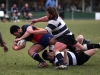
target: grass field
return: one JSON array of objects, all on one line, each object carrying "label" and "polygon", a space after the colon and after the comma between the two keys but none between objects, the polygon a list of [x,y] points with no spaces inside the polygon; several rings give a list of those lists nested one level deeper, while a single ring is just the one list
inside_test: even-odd
[{"label": "grass field", "polygon": [[[0,75],[100,75],[100,51],[99,51],[100,49],[98,49],[98,52],[87,62],[83,65],[79,66],[69,66],[68,69],[64,70],[55,70],[53,66],[52,65],[48,63],[50,65],[46,68],[37,68],[37,66],[38,62],[34,60],[29,56],[27,50],[28,52],[29,47],[33,44],[28,42],[25,49],[18,51],[16,51],[12,50],[12,44],[14,37],[15,36],[13,36],[9,33],[9,29],[11,25],[16,24],[20,26],[24,25],[22,24],[27,24],[30,22],[23,22],[23,21],[19,23],[8,22],[4,23],[0,22],[0,30],[2,33],[3,37],[6,42],[8,47],[9,47],[9,51],[6,53],[4,53],[2,48],[0,46]],[[65,20],[66,23],[69,28],[75,35],[75,37],[80,34],[84,35],[84,37],[91,40],[91,43],[99,43],[100,41],[100,21],[90,20]],[[37,23],[36,26],[44,28],[47,24],[48,23]]]}]

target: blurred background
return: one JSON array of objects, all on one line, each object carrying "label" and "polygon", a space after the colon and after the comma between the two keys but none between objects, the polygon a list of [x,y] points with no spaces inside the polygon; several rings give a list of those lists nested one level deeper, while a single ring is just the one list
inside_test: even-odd
[{"label": "blurred background", "polygon": [[[15,15],[12,15],[11,10],[12,12],[11,8],[15,5],[13,4],[16,4],[16,6],[18,9],[18,13],[22,14],[20,15],[20,19],[24,19],[26,17],[22,17],[24,16],[22,10],[21,12],[22,8],[23,7],[24,7],[27,2],[28,6],[29,10],[30,8],[29,12],[31,12],[31,17],[28,18],[37,18],[45,15],[45,11],[48,6],[53,6],[57,8],[59,12],[59,15],[64,19],[73,19],[71,20],[76,19],[95,19],[99,20],[100,18],[100,0],[0,0],[0,7],[1,7],[3,3],[5,5],[6,13],[10,18],[11,19],[12,19],[11,17]],[[18,15],[17,16],[18,18]]]}]

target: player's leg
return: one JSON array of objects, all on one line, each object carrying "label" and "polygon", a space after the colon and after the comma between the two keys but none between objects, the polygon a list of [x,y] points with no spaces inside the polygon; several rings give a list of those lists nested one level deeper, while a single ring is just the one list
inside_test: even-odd
[{"label": "player's leg", "polygon": [[76,41],[77,41],[81,44],[89,44],[90,42],[90,40],[88,39],[86,39],[82,36],[84,35],[79,35],[78,37],[77,35]]},{"label": "player's leg", "polygon": [[33,18],[32,17],[32,13],[28,13],[29,19]]},{"label": "player's leg", "polygon": [[3,46],[4,45],[1,32],[0,33],[0,45]]},{"label": "player's leg", "polygon": [[[95,45],[91,44],[90,46],[89,42],[90,44],[90,40],[86,39],[88,40],[84,39],[83,35],[79,35],[76,39],[76,41],[80,43],[80,44],[84,44],[85,49],[87,50],[86,47],[89,49],[92,49],[94,45],[94,49],[95,48],[97,47],[98,48],[97,46],[99,45],[93,44]],[[78,46],[80,48],[82,48],[82,46],[78,44],[75,45]]]},{"label": "player's leg", "polygon": [[5,43],[2,37],[1,31],[0,33],[0,45],[4,48],[4,52],[7,52],[8,50],[8,48]]},{"label": "player's leg", "polygon": [[51,53],[54,49],[54,46],[57,41],[55,38],[51,38],[53,39],[50,39],[49,44],[49,50]]},{"label": "player's leg", "polygon": [[84,46],[78,42],[74,45],[73,46],[78,48],[83,51],[85,50]]},{"label": "player's leg", "polygon": [[20,12],[17,13],[18,20],[16,21],[20,22]]},{"label": "player's leg", "polygon": [[[75,39],[74,34],[70,35],[66,35],[62,36],[62,38],[63,42],[67,45],[73,45],[73,46],[78,48],[83,51],[85,50],[84,46],[82,45]],[[61,39],[60,40],[61,42]]]},{"label": "player's leg", "polygon": [[[76,52],[77,60],[77,65],[82,65],[90,59],[90,57],[94,55],[97,51],[97,49],[90,49],[86,51],[81,51],[77,53]],[[82,60],[81,61],[81,59],[82,59]]]},{"label": "player's leg", "polygon": [[77,41],[81,44],[82,44],[84,39],[83,35],[79,35],[78,37],[77,35],[76,41]]},{"label": "player's leg", "polygon": [[100,44],[85,44],[83,45],[86,50],[92,49],[95,48],[100,48]]},{"label": "player's leg", "polygon": [[97,51],[96,47],[95,49],[91,49],[83,52],[86,54],[89,56],[90,56],[94,55]]},{"label": "player's leg", "polygon": [[32,58],[40,63],[42,64],[40,65],[39,63],[38,67],[46,67],[47,65],[45,61],[40,57],[38,53],[43,50],[43,47],[40,45],[38,44],[36,44],[32,46],[31,47],[28,52],[28,53]]},{"label": "player's leg", "polygon": [[56,42],[55,46],[54,47],[54,51],[55,55],[57,58],[60,64],[61,65],[55,68],[58,69],[64,69],[68,67],[64,64],[64,63],[62,54],[60,52],[66,49],[67,45],[63,43],[59,42]]}]

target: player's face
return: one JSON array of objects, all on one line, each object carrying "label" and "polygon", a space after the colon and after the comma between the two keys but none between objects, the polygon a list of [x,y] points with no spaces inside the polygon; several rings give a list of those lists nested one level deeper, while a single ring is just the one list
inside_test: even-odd
[{"label": "player's face", "polygon": [[4,8],[4,5],[2,5],[2,8]]},{"label": "player's face", "polygon": [[16,4],[14,4],[14,7],[16,7]]},{"label": "player's face", "polygon": [[16,33],[15,31],[13,35],[17,37],[21,37],[22,31],[23,30],[19,29],[18,30]]},{"label": "player's face", "polygon": [[14,34],[13,35],[17,37],[20,37],[21,35],[21,33],[19,32],[14,32]]},{"label": "player's face", "polygon": [[48,58],[49,59],[51,60],[54,59],[54,53],[52,52],[47,52]]},{"label": "player's face", "polygon": [[53,17],[47,12],[46,11],[46,15],[49,19]]},{"label": "player's face", "polygon": [[28,6],[28,4],[25,4],[26,9]]}]

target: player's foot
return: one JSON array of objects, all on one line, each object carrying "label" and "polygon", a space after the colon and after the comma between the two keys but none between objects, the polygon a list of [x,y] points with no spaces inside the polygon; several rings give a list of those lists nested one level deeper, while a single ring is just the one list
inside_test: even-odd
[{"label": "player's foot", "polygon": [[49,65],[45,62],[40,63],[38,64],[38,68],[48,67],[47,66]]},{"label": "player's foot", "polygon": [[61,70],[69,68],[66,66],[68,65],[61,65],[54,68],[57,69],[61,69]]},{"label": "player's foot", "polygon": [[82,44],[89,44],[90,42],[90,40],[88,39],[84,39]]}]

